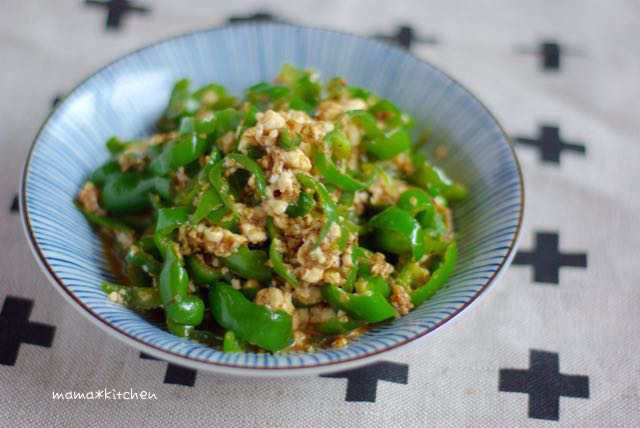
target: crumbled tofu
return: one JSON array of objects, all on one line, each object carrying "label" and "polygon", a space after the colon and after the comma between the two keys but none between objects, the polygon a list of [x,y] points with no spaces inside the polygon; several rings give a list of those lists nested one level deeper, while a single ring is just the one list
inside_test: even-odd
[{"label": "crumbled tofu", "polygon": [[236,234],[218,226],[205,226],[203,223],[196,226],[183,225],[179,228],[178,239],[183,254],[188,255],[197,252],[203,252],[220,257],[228,257],[237,252],[238,248],[248,242],[247,238],[241,235]]},{"label": "crumbled tofu", "polygon": [[243,236],[247,238],[249,242],[256,244],[259,243],[267,241],[267,234],[264,228],[251,223],[245,222],[240,223],[240,230]]},{"label": "crumbled tofu", "polygon": [[99,199],[100,191],[91,181],[87,181],[82,188],[78,195],[78,200],[83,207],[87,211],[99,214],[103,214],[106,212],[99,206]]},{"label": "crumbled tofu", "polygon": [[267,288],[264,288],[258,291],[254,303],[265,306],[275,311],[277,310],[281,310],[291,315],[294,313],[295,309],[292,302],[292,297],[291,293],[286,291],[284,293],[281,289],[274,287]]},{"label": "crumbled tofu", "polygon": [[322,268],[312,267],[313,268],[304,269],[301,278],[302,280],[311,284],[314,284],[320,281],[323,277],[324,272]]},{"label": "crumbled tofu", "polygon": [[343,336],[338,336],[333,340],[331,344],[332,348],[333,348],[337,349],[346,347],[348,344],[348,340]]},{"label": "crumbled tofu", "polygon": [[107,296],[110,301],[114,303],[123,304],[124,304],[124,299],[122,295],[115,291],[111,291]]},{"label": "crumbled tofu", "polygon": [[294,149],[284,153],[284,166],[296,170],[303,171],[307,171],[311,170],[312,166],[310,159],[305,154],[301,149]]},{"label": "crumbled tofu", "polygon": [[328,320],[337,316],[336,311],[328,306],[320,305],[316,305],[311,307],[309,313],[309,322],[313,324],[320,324]]},{"label": "crumbled tofu", "polygon": [[306,305],[316,304],[322,302],[322,295],[320,287],[314,286],[301,286],[293,290],[293,297],[299,302]]},{"label": "crumbled tofu", "polygon": [[371,267],[371,273],[376,276],[380,276],[386,278],[394,271],[394,267],[390,263],[386,262],[384,254],[377,252],[372,255],[370,259]]},{"label": "crumbled tofu", "polygon": [[390,299],[391,303],[398,312],[399,314],[404,315],[408,313],[414,307],[411,301],[411,299],[405,288],[401,286],[396,284],[392,284],[392,294]]}]

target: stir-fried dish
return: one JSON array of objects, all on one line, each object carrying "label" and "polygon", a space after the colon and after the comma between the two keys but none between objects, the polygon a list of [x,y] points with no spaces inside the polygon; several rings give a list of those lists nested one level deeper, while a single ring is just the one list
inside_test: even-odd
[{"label": "stir-fried dish", "polygon": [[247,89],[242,100],[231,96],[224,87],[213,83],[192,92],[188,79],[176,83],[153,136],[129,142],[113,137],[105,143],[113,158],[94,171],[78,194],[76,205],[103,236],[105,248],[120,283],[103,282],[102,287],[110,300],[159,318],[174,335],[192,339],[226,351],[310,351],[324,347],[342,347],[372,326],[404,315],[437,293],[455,267],[457,252],[449,204],[466,196],[466,188],[452,181],[419,150],[423,141],[412,138],[413,119],[392,103],[364,89],[347,86],[343,79],[333,78],[323,85],[315,73],[285,65],[273,83],[261,82]]}]

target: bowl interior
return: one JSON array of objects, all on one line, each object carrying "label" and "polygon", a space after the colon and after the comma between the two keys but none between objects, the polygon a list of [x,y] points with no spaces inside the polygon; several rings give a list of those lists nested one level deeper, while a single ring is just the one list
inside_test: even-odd
[{"label": "bowl interior", "polygon": [[[505,266],[513,250],[520,225],[522,209],[522,186],[517,160],[502,130],[485,108],[463,88],[438,70],[400,50],[372,40],[330,31],[272,24],[255,24],[214,29],[173,38],[137,51],[104,68],[78,86],[55,111],[43,127],[34,144],[25,170],[22,195],[25,224],[31,242],[56,287],[75,302],[82,312],[123,339],[154,355],[180,363],[214,370],[267,368],[333,370],[364,362],[383,351],[394,348],[425,334],[446,322],[473,301]],[[236,95],[255,82],[273,79],[283,62],[318,70],[323,78],[342,76],[351,84],[368,88],[396,103],[415,117],[418,129],[432,126],[434,138],[448,149],[439,164],[452,176],[470,186],[471,197],[455,207],[454,216],[460,247],[460,258],[455,272],[444,289],[420,307],[400,319],[370,331],[344,349],[280,355],[244,353],[230,355],[171,335],[134,312],[108,301],[100,289],[101,279],[114,279],[104,260],[101,242],[71,202],[91,171],[108,158],[103,142],[114,133],[127,139],[148,135],[166,103],[173,83],[183,77],[190,77],[195,87],[212,81],[224,84]]]}]

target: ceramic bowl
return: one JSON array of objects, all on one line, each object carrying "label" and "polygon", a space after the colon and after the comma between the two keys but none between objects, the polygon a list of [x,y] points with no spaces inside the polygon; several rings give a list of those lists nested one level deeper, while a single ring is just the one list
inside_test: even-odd
[{"label": "ceramic bowl", "polygon": [[[24,228],[34,254],[50,281],[71,305],[112,336],[150,355],[193,368],[233,374],[277,376],[337,371],[363,365],[426,336],[460,314],[486,290],[506,268],[513,256],[522,220],[524,193],[518,162],[508,138],[490,112],[466,89],[442,72],[405,51],[374,40],[333,31],[287,25],[261,23],[223,27],[182,35],[147,46],[111,63],[80,83],[63,101],[44,123],[31,149],[22,175],[21,204]],[[100,288],[101,280],[114,280],[104,257],[101,241],[71,202],[92,170],[109,158],[103,142],[114,133],[128,140],[151,134],[153,123],[165,107],[173,82],[186,76],[196,85],[219,81],[237,95],[253,83],[273,79],[283,62],[317,70],[325,78],[342,75],[350,84],[367,88],[392,101],[415,117],[418,130],[432,126],[435,143],[443,145],[447,154],[438,162],[452,177],[468,185],[472,196],[454,208],[454,219],[459,241],[460,255],[458,265],[445,287],[431,299],[404,317],[371,330],[342,349],[328,349],[310,353],[224,353],[168,333],[161,325],[153,324],[139,314],[109,301]]]}]

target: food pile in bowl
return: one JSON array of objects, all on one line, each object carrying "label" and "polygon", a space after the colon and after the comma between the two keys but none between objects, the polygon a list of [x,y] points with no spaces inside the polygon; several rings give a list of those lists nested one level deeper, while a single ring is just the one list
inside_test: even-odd
[{"label": "food pile in bowl", "polygon": [[450,204],[467,197],[467,189],[430,163],[421,150],[429,135],[412,138],[412,118],[392,103],[362,88],[348,86],[340,77],[322,84],[315,72],[284,65],[273,83],[261,82],[247,89],[242,100],[231,96],[222,85],[210,84],[192,92],[188,79],[177,82],[152,137],[127,142],[114,137],[105,143],[113,158],[94,171],[77,195],[76,204],[104,239],[105,249],[119,283],[104,282],[101,286],[111,301],[163,317],[170,332],[229,352],[254,351],[309,351],[329,347],[340,348],[373,326],[404,315],[434,295],[444,284],[456,264],[457,251]]}]

